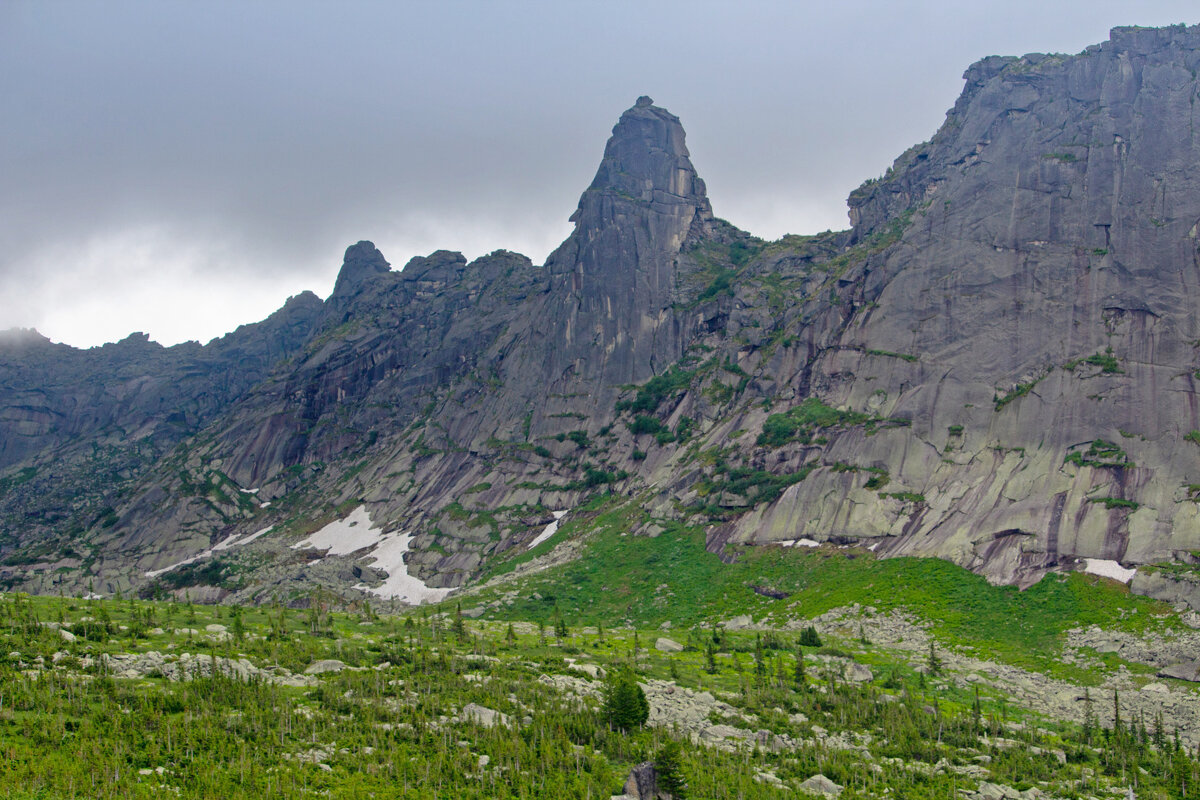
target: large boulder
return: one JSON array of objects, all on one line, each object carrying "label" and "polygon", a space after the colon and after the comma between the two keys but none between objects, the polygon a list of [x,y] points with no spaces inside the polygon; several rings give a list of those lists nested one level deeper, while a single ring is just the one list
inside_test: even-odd
[{"label": "large boulder", "polygon": [[822,774],[816,774],[800,784],[799,788],[803,791],[813,794],[829,797],[836,797],[840,795],[844,787],[834,782]]},{"label": "large boulder", "polygon": [[1179,679],[1194,682],[1200,682],[1200,659],[1173,664],[1162,669],[1157,673],[1158,677],[1166,677]]}]

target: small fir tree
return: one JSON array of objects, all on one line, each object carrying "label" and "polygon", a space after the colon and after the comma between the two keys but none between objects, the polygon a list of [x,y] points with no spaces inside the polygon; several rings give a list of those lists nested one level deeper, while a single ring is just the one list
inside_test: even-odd
[{"label": "small fir tree", "polygon": [[624,731],[629,731],[642,726],[647,722],[649,715],[649,705],[643,690],[638,684],[632,671],[628,669],[612,671],[606,680],[603,692],[603,708],[605,718],[613,729]]},{"label": "small fir tree", "polygon": [[929,647],[929,652],[926,666],[928,674],[936,676],[941,673],[943,666],[943,661],[938,655],[932,640]]},{"label": "small fir tree", "polygon": [[455,637],[460,643],[466,641],[467,637],[467,633],[464,619],[461,607],[461,603],[456,605],[456,612],[454,621],[452,627],[452,631]]},{"label": "small fir tree", "polygon": [[687,783],[682,773],[680,744],[676,741],[672,740],[666,743],[658,752],[654,761],[655,770],[657,775],[657,785],[660,793],[664,792],[673,800],[687,800]]}]

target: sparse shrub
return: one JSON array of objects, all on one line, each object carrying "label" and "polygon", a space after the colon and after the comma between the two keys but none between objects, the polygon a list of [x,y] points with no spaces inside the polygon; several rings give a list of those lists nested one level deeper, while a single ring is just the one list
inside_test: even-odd
[{"label": "sparse shrub", "polygon": [[669,433],[661,421],[650,415],[638,414],[632,421],[628,423],[628,428],[634,436],[646,434],[657,434],[661,431],[666,431]]}]

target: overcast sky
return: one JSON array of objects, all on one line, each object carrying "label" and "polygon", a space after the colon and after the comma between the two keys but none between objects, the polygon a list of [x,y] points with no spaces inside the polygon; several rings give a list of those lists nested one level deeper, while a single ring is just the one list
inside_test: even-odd
[{"label": "overcast sky", "polygon": [[1111,26],[1200,22],[1196,0],[946,2],[654,1],[420,2],[73,2],[0,0],[0,327],[35,327],[54,340],[87,347],[143,330],[162,343],[208,339],[265,316],[304,288],[327,296],[347,245],[372,239],[398,270],[410,257],[445,248],[473,257],[501,248],[523,252],[539,264],[572,229],[567,219],[595,172],[607,138],[620,113],[644,93],[682,118],[696,170],[706,180],[715,213],[764,238],[847,227],[845,196],[863,180],[880,175],[904,149],[933,135],[960,91],[964,68],[985,55],[1077,51],[1106,39]]}]

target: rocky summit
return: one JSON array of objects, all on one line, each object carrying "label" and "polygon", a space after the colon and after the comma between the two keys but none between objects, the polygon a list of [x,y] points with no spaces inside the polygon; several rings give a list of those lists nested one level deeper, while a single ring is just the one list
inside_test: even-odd
[{"label": "rocky summit", "polygon": [[932,139],[903,153],[883,177],[863,183],[848,199],[851,229],[766,242],[714,216],[677,118],[645,96],[621,116],[572,218],[576,228],[543,266],[505,250],[469,262],[458,252],[438,251],[395,270],[369,241],[351,245],[330,298],[301,294],[267,319],[209,343],[162,348],[141,335],[83,352],[20,330],[0,335],[0,575],[6,586],[42,592],[186,592],[198,599],[262,602],[323,586],[346,598],[366,594],[418,603],[509,569],[548,539],[559,559],[572,557],[570,537],[556,537],[559,521],[585,520],[596,495],[625,498],[629,534],[655,536],[671,523],[702,527],[708,550],[731,561],[751,546],[855,545],[880,556],[935,556],[1007,583],[1030,586],[1049,572],[1087,570],[1132,583],[1133,589],[1200,608],[1200,580],[1192,571],[1200,545],[1200,154],[1200,26],[1122,29],[1080,54],[987,58],[967,68],[963,92]]}]

